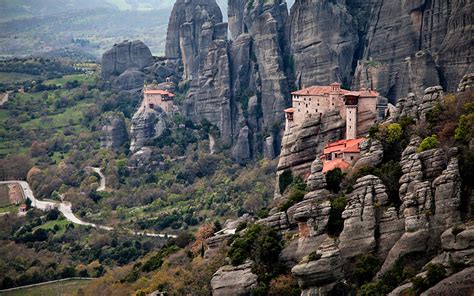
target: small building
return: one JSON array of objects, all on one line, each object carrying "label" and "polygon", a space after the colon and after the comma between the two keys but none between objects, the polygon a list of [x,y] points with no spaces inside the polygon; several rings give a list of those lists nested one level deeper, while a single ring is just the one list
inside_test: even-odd
[{"label": "small building", "polygon": [[173,99],[175,95],[169,91],[158,89],[153,85],[149,86],[145,85],[144,90],[144,99],[142,103],[142,108],[155,109],[156,106],[160,107],[164,112],[168,113],[172,113],[174,110],[174,106]]},{"label": "small building", "polygon": [[325,145],[323,153],[320,157],[323,164],[323,173],[330,171],[336,168],[340,168],[342,171],[346,170],[357,161],[360,157],[361,148],[360,147],[361,143],[365,141],[365,138],[358,138],[354,139],[341,140],[331,143]]},{"label": "small building", "polygon": [[26,204],[22,204],[19,208],[19,212],[22,213],[26,213],[28,209],[28,206]]}]

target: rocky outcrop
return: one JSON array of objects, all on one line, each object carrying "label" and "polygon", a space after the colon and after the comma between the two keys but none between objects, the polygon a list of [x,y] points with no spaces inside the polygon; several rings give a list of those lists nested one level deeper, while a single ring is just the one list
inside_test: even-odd
[{"label": "rocky outcrop", "polygon": [[369,5],[370,9],[360,10],[351,10],[356,17],[365,11],[371,11],[367,17],[367,24],[362,30],[361,46],[363,54],[360,56],[353,83],[353,88],[369,84],[378,90],[393,102],[406,94],[408,89],[417,94],[419,89],[423,89],[438,80],[443,83],[447,91],[454,91],[460,78],[472,69],[469,59],[472,55],[466,31],[472,17],[473,4],[465,1],[372,1]]},{"label": "rocky outcrop", "polygon": [[340,252],[332,238],[327,238],[316,251],[316,256],[317,260],[313,261],[304,261],[292,268],[292,274],[297,278],[299,286],[302,290],[302,296],[319,295],[327,295],[336,283],[343,278],[343,274],[342,270],[343,266],[343,261]]},{"label": "rocky outcrop", "polygon": [[409,117],[417,121],[426,121],[426,114],[436,106],[436,104],[442,102],[444,99],[444,94],[442,86],[434,86],[425,89],[422,96],[418,96],[413,93],[409,93],[406,98],[401,98],[397,103],[396,108],[396,112],[390,116],[392,120],[398,120],[404,117]]},{"label": "rocky outcrop", "polygon": [[154,107],[157,109],[153,109],[145,107],[141,107],[134,115],[132,119],[131,126],[130,135],[131,141],[130,150],[132,153],[135,152],[145,145],[148,141],[152,140],[158,137],[163,133],[166,128],[166,113],[158,107]]},{"label": "rocky outcrop", "polygon": [[390,207],[390,203],[385,187],[380,179],[372,175],[368,175],[357,180],[354,190],[348,197],[348,203],[342,215],[344,222],[344,228],[339,238],[340,241],[339,246],[342,256],[346,259],[362,254],[371,253],[380,253],[383,257],[387,253],[402,234],[404,230],[403,225],[403,221],[398,219],[397,211],[394,207]]},{"label": "rocky outcrop", "polygon": [[400,180],[400,196],[403,203],[401,208],[403,212],[405,232],[390,251],[387,256],[381,270],[383,273],[398,258],[414,252],[428,252],[440,246],[440,234],[448,228],[461,222],[459,208],[461,200],[460,189],[460,181],[456,148],[449,152],[451,159],[446,167],[446,161],[447,155],[440,149],[433,149],[419,153],[415,152],[420,142],[420,138],[414,137],[403,153],[401,163],[403,175]]},{"label": "rocky outcrop", "polygon": [[469,73],[464,76],[458,86],[458,92],[465,92],[471,90],[474,86],[474,73]]},{"label": "rocky outcrop", "polygon": [[101,147],[114,150],[118,150],[128,139],[127,129],[123,115],[113,114],[105,114],[101,122],[102,127],[100,127],[101,134],[100,139]]},{"label": "rocky outcrop", "polygon": [[239,296],[250,295],[253,288],[257,287],[257,275],[252,273],[251,269],[253,262],[247,261],[244,265],[235,266],[227,265],[220,268],[216,272],[213,276],[211,281],[212,293],[213,296],[218,296],[237,295]]},{"label": "rocky outcrop", "polygon": [[350,85],[353,59],[359,37],[355,28],[353,19],[347,6],[338,1],[313,1],[296,1],[291,9],[290,26],[290,42],[295,71],[296,84],[298,88],[314,85],[328,85],[336,80],[346,85]]},{"label": "rocky outcrop", "polygon": [[470,267],[450,276],[447,278],[441,281],[434,286],[429,289],[421,294],[421,296],[439,296],[448,295],[452,294],[455,289],[455,295],[462,296],[469,296],[474,294],[474,267]]},{"label": "rocky outcrop", "polygon": [[370,139],[365,141],[361,144],[361,152],[360,157],[353,166],[352,173],[358,172],[361,168],[370,167],[376,167],[382,162],[383,158],[383,148],[382,143],[378,140],[374,139]]},{"label": "rocky outcrop", "polygon": [[104,53],[102,57],[102,70],[101,75],[104,80],[108,80],[113,76],[118,76],[128,69],[134,68],[141,69],[153,65],[154,61],[151,53],[148,47],[141,41],[137,40],[138,41],[125,41],[115,45],[109,50]]},{"label": "rocky outcrop", "polygon": [[127,69],[114,80],[113,85],[115,89],[122,90],[132,90],[141,89],[147,77],[144,73],[135,69]]},{"label": "rocky outcrop", "polygon": [[251,153],[249,139],[249,128],[246,126],[240,130],[237,140],[237,141],[232,151],[232,155],[235,161],[239,163],[243,163],[251,158]]},{"label": "rocky outcrop", "polygon": [[345,123],[340,116],[338,111],[333,111],[314,117],[308,117],[301,126],[285,131],[282,141],[282,148],[277,169],[277,176],[286,170],[291,170],[293,174],[303,176],[310,173],[310,167],[316,156],[321,155],[325,143],[332,142],[341,139],[344,133]]}]

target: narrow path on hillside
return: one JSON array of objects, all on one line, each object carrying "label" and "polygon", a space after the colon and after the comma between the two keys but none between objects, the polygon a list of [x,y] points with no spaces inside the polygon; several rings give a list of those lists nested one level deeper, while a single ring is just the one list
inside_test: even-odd
[{"label": "narrow path on hillside", "polygon": [[[64,201],[62,202],[44,201],[36,199],[28,183],[24,181],[12,180],[14,181],[0,181],[0,184],[19,184],[22,189],[24,198],[29,198],[32,202],[31,206],[38,209],[46,211],[56,208],[64,215],[67,220],[71,222],[79,225],[88,226],[109,231],[114,229],[111,227],[99,225],[92,223],[86,222],[81,220],[74,215],[72,211],[72,206],[70,202]],[[167,237],[176,238],[176,235],[155,233],[139,232],[131,232],[135,235],[145,236],[152,237],[159,237],[163,238]],[[105,187],[105,178],[101,177],[104,182],[104,189]]]},{"label": "narrow path on hillside", "polygon": [[101,168],[95,167],[91,167],[92,170],[99,175],[100,179],[100,184],[97,190],[98,192],[103,191],[106,189],[105,182],[105,177],[103,173],[101,172]]}]

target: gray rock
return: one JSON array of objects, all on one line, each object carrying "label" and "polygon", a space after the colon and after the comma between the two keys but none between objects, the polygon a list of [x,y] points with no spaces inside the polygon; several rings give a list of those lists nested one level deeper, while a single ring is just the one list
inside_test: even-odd
[{"label": "gray rock", "polygon": [[249,128],[245,125],[242,129],[241,127],[238,137],[237,141],[232,151],[232,155],[236,162],[241,163],[243,163],[247,161],[251,158],[251,153],[249,139]]},{"label": "gray rock", "polygon": [[313,85],[328,85],[334,81],[343,82],[346,86],[350,84],[351,78],[352,62],[358,41],[357,31],[354,25],[354,21],[347,6],[343,3],[336,1],[296,1],[291,9],[290,26],[290,37],[291,51],[294,61],[296,84],[298,88],[307,87]]},{"label": "gray rock", "polygon": [[114,88],[121,90],[131,90],[140,89],[142,88],[147,76],[142,72],[135,69],[127,69],[114,80],[113,84]]},{"label": "gray rock", "polygon": [[248,261],[244,265],[234,266],[227,265],[220,268],[214,274],[211,281],[212,294],[214,296],[240,295],[238,296],[250,295],[252,289],[256,287],[257,283],[257,275],[253,274],[251,270],[252,262]]},{"label": "gray rock", "polygon": [[132,153],[135,152],[145,145],[148,141],[152,140],[160,136],[166,128],[166,113],[157,107],[155,109],[145,108],[140,108],[134,115],[132,119],[130,134],[131,141],[130,150]]},{"label": "gray rock", "polygon": [[458,296],[470,296],[474,294],[474,267],[470,267],[452,275],[438,283],[437,284],[421,294],[423,296],[432,296],[437,295],[441,296],[446,295],[451,295],[454,293]]},{"label": "gray rock", "polygon": [[[334,239],[328,237],[323,244],[317,250],[316,254],[320,256],[320,259],[313,261],[304,261],[292,268],[291,273],[297,278],[299,286],[302,290],[302,295],[319,295],[311,292],[315,290],[323,291],[328,292],[338,280],[342,279],[343,275],[342,269],[343,265],[343,261],[339,250],[335,245]],[[320,294],[325,294],[324,292]]]},{"label": "gray rock", "polygon": [[101,134],[100,139],[101,147],[114,150],[118,150],[128,139],[127,129],[123,115],[113,114],[105,114],[101,122],[102,127],[100,128]]},{"label": "gray rock", "polygon": [[464,76],[459,84],[457,91],[459,92],[463,92],[471,90],[474,86],[474,73],[469,73]]},{"label": "gray rock", "polygon": [[274,147],[275,141],[273,136],[270,136],[265,139],[264,148],[264,157],[269,160],[273,160],[276,156],[275,149]]},{"label": "gray rock", "polygon": [[311,117],[307,118],[303,124],[297,128],[286,131],[283,137],[280,157],[277,169],[277,176],[286,170],[291,170],[294,176],[304,176],[310,173],[310,167],[316,156],[321,155],[325,144],[331,142],[341,139],[344,133],[345,127],[345,123],[340,116],[338,111],[331,111],[319,116]]},{"label": "gray rock", "polygon": [[101,75],[104,80],[108,80],[113,76],[118,76],[128,69],[133,68],[142,69],[152,65],[154,61],[151,53],[148,47],[141,41],[137,40],[138,41],[125,41],[115,45],[109,50],[104,53],[102,57],[102,71]]},{"label": "gray rock", "polygon": [[353,166],[352,173],[356,172],[362,168],[367,167],[376,167],[382,162],[383,158],[383,147],[380,141],[373,139],[365,141],[361,144],[361,153],[360,157]]}]

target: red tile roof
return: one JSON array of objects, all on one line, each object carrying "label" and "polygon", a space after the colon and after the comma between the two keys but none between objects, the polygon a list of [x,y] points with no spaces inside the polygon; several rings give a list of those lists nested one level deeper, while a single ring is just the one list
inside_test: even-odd
[{"label": "red tile roof", "polygon": [[[293,95],[323,95],[328,94],[332,92],[332,85],[330,86],[314,86],[302,89],[291,93]],[[339,89],[337,93],[344,95],[353,95],[363,97],[375,97],[379,96],[379,92],[372,90],[367,90],[351,91],[343,89]]]},{"label": "red tile roof", "polygon": [[342,158],[337,158],[330,161],[324,161],[323,164],[323,171],[321,172],[325,173],[332,170],[336,168],[339,168],[344,171],[345,170],[350,167],[350,164],[347,162]]},{"label": "red tile roof", "polygon": [[288,108],[283,111],[286,113],[294,113],[295,111],[295,109],[293,108]]},{"label": "red tile roof", "polygon": [[146,89],[145,91],[144,89],[144,93],[147,94],[155,94],[166,95],[170,97],[174,97],[175,95],[173,93],[163,90]]},{"label": "red tile roof", "polygon": [[360,143],[366,140],[365,138],[357,138],[359,139],[342,140],[327,144],[324,148],[324,154],[329,154],[334,152],[351,153],[356,153],[360,152]]},{"label": "red tile roof", "polygon": [[[332,92],[332,86],[313,86],[311,87],[306,88],[293,92],[292,91],[292,95],[321,95],[328,94]],[[341,89],[339,91],[340,94],[344,94],[348,92],[347,90]]]}]

